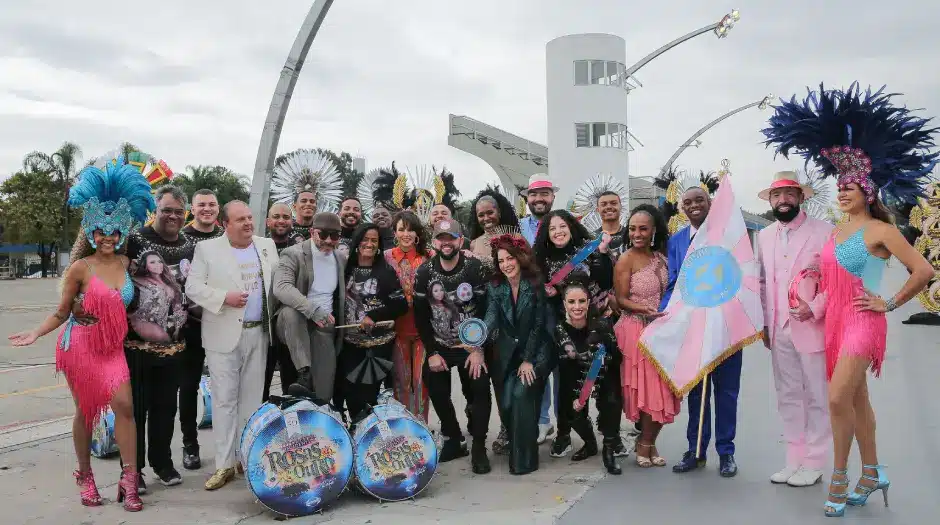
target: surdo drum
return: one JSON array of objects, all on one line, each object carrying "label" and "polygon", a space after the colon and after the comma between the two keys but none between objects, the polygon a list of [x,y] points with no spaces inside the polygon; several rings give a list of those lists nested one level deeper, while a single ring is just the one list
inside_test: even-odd
[{"label": "surdo drum", "polygon": [[318,406],[311,401],[288,397],[280,399],[272,395],[272,400],[280,404],[265,403],[251,416],[241,437],[240,454],[249,488],[264,506],[277,513],[288,516],[303,516],[312,514],[334,502],[346,488],[353,474],[354,451],[352,439],[337,413],[326,406]]},{"label": "surdo drum", "polygon": [[399,501],[412,498],[424,490],[433,478],[438,462],[438,447],[433,435],[424,423],[408,411],[403,405],[392,398],[387,390],[381,394],[371,414],[358,423],[354,435],[356,455],[355,468],[357,485],[362,491],[383,501]]},{"label": "surdo drum", "polygon": [[119,451],[114,433],[115,416],[110,406],[107,409],[102,411],[99,419],[92,432],[90,451],[93,456],[100,458],[106,458],[117,454]]}]

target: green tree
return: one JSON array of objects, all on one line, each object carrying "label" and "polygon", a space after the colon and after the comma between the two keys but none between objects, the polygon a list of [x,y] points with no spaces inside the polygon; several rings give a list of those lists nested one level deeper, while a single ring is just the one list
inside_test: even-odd
[{"label": "green tree", "polygon": [[236,173],[230,169],[223,166],[215,166],[199,165],[186,167],[186,172],[177,175],[164,184],[168,183],[180,187],[189,198],[197,191],[201,189],[209,189],[215,192],[220,204],[224,204],[233,200],[240,200],[248,202],[249,198],[250,180],[243,175]]},{"label": "green tree", "polygon": [[330,150],[322,148],[311,149],[309,148],[300,148],[284,155],[280,155],[276,158],[275,165],[280,163],[290,154],[296,152],[315,152],[326,157],[335,165],[343,180],[343,197],[356,196],[358,184],[361,181],[365,174],[356,170],[353,166],[353,157],[347,152],[342,152],[338,154]]},{"label": "green tree", "polygon": [[[82,149],[74,142],[64,142],[56,151],[50,154],[38,151],[31,152],[24,157],[23,163],[24,173],[45,173],[51,175],[58,184],[57,200],[48,201],[49,207],[37,207],[36,210],[50,210],[54,208],[59,211],[56,216],[61,221],[59,224],[60,246],[70,246],[71,239],[68,235],[73,229],[70,224],[71,213],[68,213],[68,192],[81,166]],[[42,269],[45,273],[45,262]]]},{"label": "green tree", "polygon": [[[55,172],[47,171],[26,170],[15,174],[0,185],[0,212],[5,224],[5,241],[16,244],[37,244],[41,263],[42,276],[46,277],[50,268],[51,253],[56,250],[68,250],[80,222],[80,212],[63,208],[63,196],[66,190],[65,185]],[[74,225],[64,232],[62,228],[63,223]],[[70,240],[63,242],[63,237]]]}]

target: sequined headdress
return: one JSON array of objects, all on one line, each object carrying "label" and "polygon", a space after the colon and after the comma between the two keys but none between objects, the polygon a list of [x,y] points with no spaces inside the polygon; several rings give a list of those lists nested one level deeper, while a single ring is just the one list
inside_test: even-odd
[{"label": "sequined headdress", "polygon": [[826,90],[821,83],[818,91],[808,90],[808,96],[801,102],[794,97],[788,102],[782,100],[763,132],[767,139],[765,145],[776,145],[776,152],[787,158],[791,150],[803,156],[808,166],[811,161],[818,165],[824,176],[838,177],[838,185],[857,183],[871,203],[879,193],[883,201],[890,205],[902,202],[911,202],[924,195],[924,187],[937,160],[938,153],[929,153],[928,149],[934,146],[932,135],[938,128],[926,128],[930,120],[916,117],[906,108],[893,106],[890,99],[898,94],[884,94],[884,87],[874,92],[869,88],[862,93],[856,81],[846,90]]},{"label": "sequined headdress", "polygon": [[300,193],[311,192],[317,197],[317,212],[337,212],[342,199],[342,176],[333,162],[325,156],[314,151],[298,150],[283,157],[275,166],[271,182],[271,198],[276,202],[292,206]]},{"label": "sequined headdress", "polygon": [[608,174],[598,174],[583,183],[574,196],[574,206],[573,213],[588,230],[594,232],[602,226],[602,220],[597,209],[598,198],[605,192],[613,192],[619,197],[621,205],[620,216],[621,225],[625,225],[629,214],[629,196],[626,186],[618,179]]},{"label": "sequined headdress", "polygon": [[[146,178],[151,187],[151,193],[155,194],[158,187],[174,179],[175,175],[165,161],[146,153],[139,151],[130,151],[126,142],[124,146],[114,149],[94,159],[91,164],[100,169],[105,170],[109,164],[121,163],[134,168]],[[148,226],[155,221],[155,215],[152,211],[145,222]]]},{"label": "sequined headdress", "polygon": [[[429,169],[425,166],[408,169],[408,174],[400,173],[393,162],[390,169],[380,169],[374,178],[363,180],[372,186],[372,206],[383,205],[391,211],[412,209],[425,225],[430,217],[430,211],[435,205],[443,204],[454,212],[456,207],[455,198],[461,194],[454,184],[454,175],[445,168],[438,172],[434,166]],[[369,191],[369,185],[359,191],[365,192]]]},{"label": "sequined headdress", "polygon": [[94,231],[99,230],[106,234],[119,233],[120,238],[116,248],[121,248],[135,224],[144,222],[156,206],[148,180],[137,168],[124,162],[124,158],[120,156],[104,164],[104,169],[94,165],[85,168],[80,172],[74,186],[70,189],[68,203],[73,208],[81,207],[84,212],[82,222],[82,230],[93,248],[97,248],[94,238]]}]

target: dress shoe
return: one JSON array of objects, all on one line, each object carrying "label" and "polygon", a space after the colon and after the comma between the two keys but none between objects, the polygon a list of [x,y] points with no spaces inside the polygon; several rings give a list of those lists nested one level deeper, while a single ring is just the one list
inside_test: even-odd
[{"label": "dress shoe", "polygon": [[794,467],[788,466],[777,472],[770,477],[770,481],[775,484],[785,484],[799,469],[799,467]]},{"label": "dress shoe", "polygon": [[572,456],[571,461],[582,461],[590,457],[596,456],[598,453],[598,448],[596,440],[593,440],[586,443],[576,452]]},{"label": "dress shoe", "polygon": [[785,482],[789,485],[795,487],[802,487],[813,486],[822,479],[823,472],[820,470],[801,467]]},{"label": "dress shoe", "polygon": [[311,398],[315,397],[312,378],[309,367],[302,367],[298,372],[297,381],[288,387],[288,394],[296,397]]},{"label": "dress shoe", "polygon": [[602,460],[607,472],[613,475],[622,475],[622,470],[616,459],[616,444],[622,444],[619,435],[616,439],[610,440],[605,438],[602,450]]},{"label": "dress shoe", "polygon": [[730,454],[720,455],[720,459],[719,472],[721,476],[728,478],[733,477],[737,474],[738,468],[734,459],[734,456]]},{"label": "dress shoe", "polygon": [[236,472],[235,468],[218,469],[207,481],[205,484],[205,489],[210,491],[219,489],[229,482],[233,480]]},{"label": "dress shoe", "polygon": [[485,439],[474,439],[471,449],[471,464],[473,473],[478,474],[488,474],[491,470],[491,465],[487,453],[485,445]]},{"label": "dress shoe", "polygon": [[688,451],[684,453],[682,458],[672,469],[674,473],[685,473],[704,467],[706,464],[706,457],[696,458],[694,451]]},{"label": "dress shoe", "polygon": [[443,463],[467,456],[469,454],[466,448],[466,442],[462,436],[459,438],[450,438],[444,440],[439,458],[439,462]]}]

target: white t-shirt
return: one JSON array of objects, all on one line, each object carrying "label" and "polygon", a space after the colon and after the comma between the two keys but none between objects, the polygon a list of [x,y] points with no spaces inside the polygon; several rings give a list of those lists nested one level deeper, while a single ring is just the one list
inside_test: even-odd
[{"label": "white t-shirt", "polygon": [[244,249],[233,248],[241,275],[241,290],[249,293],[243,319],[244,322],[254,322],[262,320],[262,295],[263,279],[261,274],[259,257],[253,244]]},{"label": "white t-shirt", "polygon": [[334,294],[338,285],[337,274],[337,263],[333,253],[325,254],[314,247],[312,251],[312,261],[314,278],[307,295],[308,301],[316,312],[315,320],[324,319],[333,312]]}]

